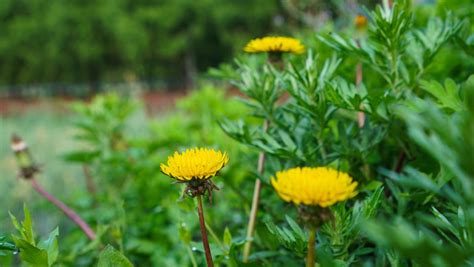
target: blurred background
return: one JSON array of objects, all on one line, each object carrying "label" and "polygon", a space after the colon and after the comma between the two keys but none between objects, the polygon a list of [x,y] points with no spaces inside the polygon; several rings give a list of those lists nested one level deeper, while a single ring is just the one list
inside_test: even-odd
[{"label": "blurred background", "polygon": [[[136,101],[137,106],[124,123],[130,136],[144,136],[164,139],[160,145],[169,143],[170,149],[181,144],[217,143],[228,144],[228,140],[214,121],[220,116],[238,117],[245,107],[228,99],[229,86],[215,81],[209,74],[209,69],[232,63],[232,58],[240,56],[243,47],[250,39],[267,35],[286,35],[301,38],[306,46],[329,56],[331,51],[316,41],[316,32],[349,29],[356,14],[365,14],[362,5],[370,9],[381,1],[331,0],[267,0],[263,1],[245,0],[234,1],[212,0],[99,0],[0,0],[0,234],[9,232],[12,228],[7,211],[19,211],[25,201],[32,211],[39,233],[45,233],[59,223],[66,233],[72,226],[68,221],[60,223],[61,213],[34,193],[28,183],[16,178],[16,163],[9,146],[11,133],[18,133],[28,142],[36,160],[44,166],[40,181],[48,191],[80,210],[90,206],[87,195],[84,165],[65,163],[67,153],[87,146],[76,140],[78,112],[73,107],[75,102],[88,103],[95,94],[113,91],[124,93]],[[424,24],[429,16],[454,11],[460,17],[473,17],[471,0],[457,1],[413,0],[412,5],[416,7],[414,23]],[[473,62],[466,62],[469,66],[450,65],[449,58],[463,55],[441,51],[438,60],[445,73],[457,73],[453,76],[463,80],[473,68]],[[188,136],[179,129],[192,129],[197,132]],[[437,70],[435,66],[429,73],[436,76]]]},{"label": "blurred background", "polygon": [[360,2],[335,0],[331,1],[298,0],[240,1],[223,1],[215,0],[193,1],[186,0],[168,1],[133,1],[129,0],[81,1],[74,0],[70,1],[5,0],[0,3],[1,38],[0,43],[0,91],[2,96],[41,96],[45,95],[82,96],[104,90],[124,82],[137,82],[148,90],[193,88],[198,78],[209,68],[231,60],[249,39],[269,34],[290,35],[305,28],[316,29],[335,19],[344,18],[349,19],[361,10],[359,4],[370,5],[377,1],[369,0]]}]

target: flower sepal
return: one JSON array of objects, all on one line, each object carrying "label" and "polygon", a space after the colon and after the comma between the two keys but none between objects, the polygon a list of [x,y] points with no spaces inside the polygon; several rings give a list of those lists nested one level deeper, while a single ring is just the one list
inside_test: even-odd
[{"label": "flower sepal", "polygon": [[304,205],[298,205],[298,216],[302,223],[309,229],[317,229],[325,223],[334,219],[332,212],[329,207],[325,207]]},{"label": "flower sepal", "polygon": [[212,194],[213,190],[220,190],[220,188],[215,185],[211,179],[206,180],[198,179],[192,179],[188,181],[180,181],[178,180],[174,182],[177,183],[183,183],[187,184],[180,198],[184,198],[186,195],[192,198],[196,197],[197,196],[208,196],[209,202],[213,203],[212,202]]}]

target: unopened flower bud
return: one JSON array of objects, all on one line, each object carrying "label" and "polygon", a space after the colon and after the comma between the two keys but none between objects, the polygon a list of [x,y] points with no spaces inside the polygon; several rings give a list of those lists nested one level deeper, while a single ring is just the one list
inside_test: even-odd
[{"label": "unopened flower bud", "polygon": [[356,29],[361,30],[366,28],[368,23],[368,20],[366,16],[358,14],[354,19],[354,24],[356,28]]},{"label": "unopened flower bud", "polygon": [[15,155],[19,168],[19,176],[26,179],[30,179],[34,177],[34,175],[40,171],[39,167],[35,164],[29,152],[27,144],[17,135],[13,133],[11,140],[11,148]]}]

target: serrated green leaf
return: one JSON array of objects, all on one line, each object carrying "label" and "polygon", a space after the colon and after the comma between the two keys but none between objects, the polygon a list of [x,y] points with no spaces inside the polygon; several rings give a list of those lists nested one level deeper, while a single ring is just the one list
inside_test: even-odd
[{"label": "serrated green leaf", "polygon": [[14,237],[12,237],[16,245],[20,252],[19,254],[22,261],[26,262],[30,264],[35,267],[46,267],[50,266],[48,260],[48,254],[46,250],[42,249],[40,249],[31,244],[27,241],[13,236]]},{"label": "serrated green leaf", "polygon": [[435,97],[442,107],[449,108],[455,111],[459,111],[463,108],[463,104],[460,98],[458,85],[454,81],[450,79],[446,79],[444,87],[439,83],[435,81],[421,81],[421,88],[431,94]]},{"label": "serrated green leaf", "polygon": [[38,248],[43,249],[47,251],[48,259],[48,265],[51,266],[56,262],[58,255],[59,251],[58,246],[58,242],[57,238],[59,235],[59,230],[57,227],[50,233],[49,238],[38,243]]},{"label": "serrated green leaf", "polygon": [[298,224],[290,217],[286,215],[285,217],[287,221],[294,233],[296,233],[296,234],[300,240],[305,240],[306,238],[306,236],[304,232]]},{"label": "serrated green leaf", "polygon": [[278,131],[278,133],[283,142],[287,147],[287,150],[292,151],[296,150],[297,148],[296,144],[295,144],[291,138],[286,132],[282,131]]},{"label": "serrated green leaf", "polygon": [[21,237],[34,246],[36,245],[36,243],[34,239],[34,233],[33,231],[31,217],[29,211],[26,206],[25,204],[23,208],[24,212],[24,219],[20,224],[18,221],[16,217],[11,213],[9,213],[10,215],[11,220],[14,226],[17,230],[20,233]]},{"label": "serrated green leaf", "polygon": [[98,265],[96,266],[101,267],[133,267],[133,264],[120,252],[110,245],[107,245],[107,246],[101,253],[99,257]]},{"label": "serrated green leaf", "polygon": [[365,185],[360,189],[360,190],[364,191],[363,190],[373,191],[382,186],[383,184],[383,183],[379,181],[378,181],[375,180],[371,181]]},{"label": "serrated green leaf", "polygon": [[4,236],[0,236],[0,251],[0,255],[6,255],[5,253],[1,252],[2,251],[15,251],[16,249],[15,245],[7,241],[5,241],[6,237]]}]

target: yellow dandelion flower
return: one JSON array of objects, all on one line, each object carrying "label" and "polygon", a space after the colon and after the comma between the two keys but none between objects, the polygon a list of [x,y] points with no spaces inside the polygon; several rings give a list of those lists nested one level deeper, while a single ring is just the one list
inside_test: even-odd
[{"label": "yellow dandelion flower", "polygon": [[362,15],[357,15],[354,19],[354,26],[355,24],[356,28],[361,29],[366,27],[368,23],[368,20],[366,16]]},{"label": "yellow dandelion flower", "polygon": [[301,204],[312,206],[319,206],[324,208],[353,197],[357,194],[355,190],[357,184],[348,174],[326,167],[315,167],[317,168],[305,167],[301,168],[297,167],[288,170],[282,171],[276,173],[276,178],[272,177],[270,181],[280,197],[287,202],[292,202],[298,205]]},{"label": "yellow dandelion flower", "polygon": [[252,53],[268,52],[279,53],[286,52],[299,54],[304,52],[305,48],[299,40],[293,38],[287,37],[266,37],[262,38],[252,39],[245,47],[244,50],[245,52]]},{"label": "yellow dandelion flower", "polygon": [[216,175],[229,161],[227,153],[204,148],[195,148],[189,149],[181,153],[175,152],[173,156],[169,156],[166,165],[161,163],[160,167],[162,172],[167,175],[180,181],[201,180],[206,180]]}]

